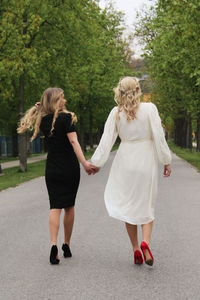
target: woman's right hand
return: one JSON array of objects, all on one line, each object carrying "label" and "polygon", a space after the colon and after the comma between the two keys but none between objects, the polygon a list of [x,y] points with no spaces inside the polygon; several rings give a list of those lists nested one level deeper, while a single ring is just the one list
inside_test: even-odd
[{"label": "woman's right hand", "polygon": [[35,105],[36,109],[38,109],[39,108],[41,103],[40,102],[36,102]]},{"label": "woman's right hand", "polygon": [[164,165],[164,173],[163,177],[169,177],[171,173],[171,166],[169,163],[168,165]]}]

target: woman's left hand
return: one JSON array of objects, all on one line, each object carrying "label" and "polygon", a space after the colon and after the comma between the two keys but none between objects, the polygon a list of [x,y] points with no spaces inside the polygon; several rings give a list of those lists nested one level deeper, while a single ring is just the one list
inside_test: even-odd
[{"label": "woman's left hand", "polygon": [[84,168],[88,175],[94,174],[98,172],[99,170],[100,169],[89,162],[87,160],[83,165]]}]

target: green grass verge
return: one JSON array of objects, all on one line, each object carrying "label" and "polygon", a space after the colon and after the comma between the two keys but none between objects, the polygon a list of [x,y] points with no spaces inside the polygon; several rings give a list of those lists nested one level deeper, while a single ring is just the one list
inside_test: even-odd
[{"label": "green grass verge", "polygon": [[196,152],[196,151],[194,148],[191,152],[189,149],[182,148],[175,145],[172,141],[168,141],[168,144],[170,148],[174,153],[188,162],[198,169],[199,172],[200,170],[200,152]]},{"label": "green grass verge", "polygon": [[[0,191],[1,191],[10,187],[14,187],[22,183],[41,176],[44,176],[45,170],[45,160],[37,162],[29,164],[28,163],[27,172],[23,172],[25,173],[19,171],[19,167],[15,167],[4,169],[3,170],[3,176],[0,176]],[[87,160],[91,158],[91,157],[94,152],[94,150],[88,150],[85,155],[85,156]],[[115,145],[112,149],[112,151],[116,150],[117,149],[119,145]]]},{"label": "green grass verge", "polygon": [[45,161],[39,161],[39,162],[28,164],[27,170],[28,171],[24,173],[19,171],[19,167],[14,167],[6,169],[3,170],[3,172],[4,176],[1,176],[0,179],[0,191],[7,188],[12,187],[14,187],[21,183],[25,182],[40,176],[44,176],[45,166]]},{"label": "green grass verge", "polygon": [[[17,157],[8,157],[4,158],[4,157],[0,159],[0,163],[8,162],[12,161],[19,160],[19,159],[18,155]],[[28,158],[42,155],[44,155],[47,153],[38,153],[36,154],[30,154],[27,156]]]}]

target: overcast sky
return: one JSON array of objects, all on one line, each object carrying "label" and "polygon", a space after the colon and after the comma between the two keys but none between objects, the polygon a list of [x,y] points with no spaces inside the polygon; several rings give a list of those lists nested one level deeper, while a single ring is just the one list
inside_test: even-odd
[{"label": "overcast sky", "polygon": [[[127,31],[131,31],[134,22],[136,22],[136,13],[137,11],[142,9],[145,5],[147,7],[154,6],[156,2],[156,0],[113,0],[114,5],[116,9],[121,11],[125,13],[125,19],[127,26]],[[135,52],[135,57],[139,57],[142,52],[141,49],[141,47],[135,43],[134,42],[133,48]],[[110,0],[100,0],[100,4],[99,2],[100,7],[104,8],[109,1]]]}]

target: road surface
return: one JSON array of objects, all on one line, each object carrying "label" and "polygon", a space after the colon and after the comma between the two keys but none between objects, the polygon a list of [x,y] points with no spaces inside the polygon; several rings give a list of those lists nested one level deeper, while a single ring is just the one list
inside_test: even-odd
[{"label": "road surface", "polygon": [[63,227],[60,231],[58,245],[61,262],[57,266],[49,264],[49,257],[50,247],[49,243],[48,220],[49,205],[44,176],[22,184],[15,188],[10,188],[0,193],[0,300],[6,300],[102,300],[195,300],[200,299],[200,174],[186,162],[173,155],[172,174],[170,178],[164,178],[160,174],[158,199],[156,205],[156,218],[152,236],[151,249],[155,259],[154,267],[150,267],[144,264],[136,267],[133,262],[133,255],[128,237],[123,223],[108,216],[104,205],[103,194],[110,167],[115,153],[111,153],[109,161],[96,176],[89,176],[82,171],[81,183],[76,203],[76,214],[74,230],[71,242],[72,258],[68,259],[63,258],[61,248],[63,240]]}]

